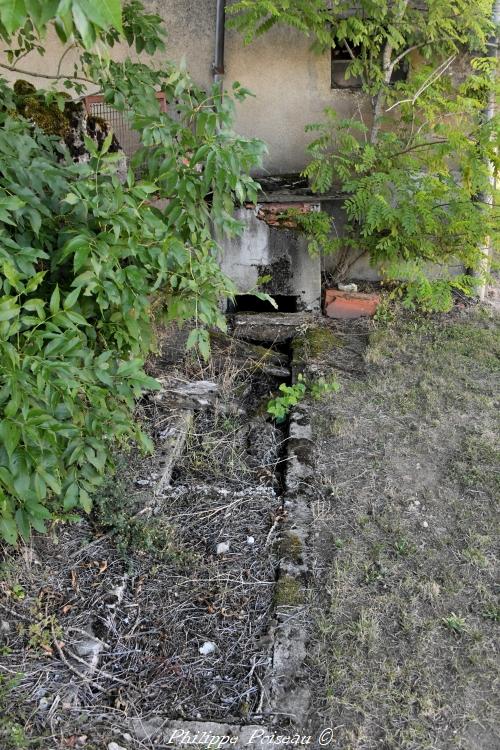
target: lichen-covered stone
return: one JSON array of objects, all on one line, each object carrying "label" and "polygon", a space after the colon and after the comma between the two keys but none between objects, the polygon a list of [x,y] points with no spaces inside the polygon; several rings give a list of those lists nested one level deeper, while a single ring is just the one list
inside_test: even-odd
[{"label": "lichen-covered stone", "polygon": [[[61,111],[56,101],[47,103],[43,97],[37,91],[34,85],[24,80],[17,80],[14,84],[14,89],[17,111],[24,117],[34,123],[47,134],[59,136],[62,140],[68,136],[70,129],[70,121],[66,112]],[[69,95],[64,93],[63,96],[69,100]]]},{"label": "lichen-covered stone", "polygon": [[287,558],[293,562],[299,564],[301,564],[303,560],[304,549],[302,539],[295,533],[289,532],[281,539],[279,551],[282,558]]}]

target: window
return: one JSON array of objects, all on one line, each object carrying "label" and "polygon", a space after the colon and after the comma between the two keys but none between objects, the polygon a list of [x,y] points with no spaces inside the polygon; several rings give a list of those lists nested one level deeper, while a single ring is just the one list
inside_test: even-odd
[{"label": "window", "polygon": [[[355,58],[360,54],[361,48],[357,46],[349,45],[351,53],[345,44],[341,44],[337,47],[331,49],[331,87],[337,89],[360,89],[362,85],[361,77],[354,76],[346,77],[346,71],[353,59],[352,54]],[[408,73],[408,65],[406,60],[403,60],[392,73],[391,80],[391,84],[400,81],[406,80]]]},{"label": "window", "polygon": [[[361,88],[362,83],[360,78],[355,76],[346,77],[346,72],[349,65],[353,59],[347,47],[342,43],[339,47],[332,48],[331,69],[332,88],[357,89]],[[349,46],[355,58],[359,53],[361,48]]]}]

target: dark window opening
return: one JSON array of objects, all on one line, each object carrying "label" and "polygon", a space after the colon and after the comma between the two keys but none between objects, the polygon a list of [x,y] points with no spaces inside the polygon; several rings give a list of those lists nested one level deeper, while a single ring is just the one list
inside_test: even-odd
[{"label": "dark window opening", "polygon": [[[360,77],[352,76],[346,77],[348,67],[352,62],[353,58],[348,48],[344,43],[337,47],[332,49],[331,68],[332,88],[361,88],[362,82]],[[360,54],[360,47],[350,45],[349,47],[355,58]]]},{"label": "dark window opening", "polygon": [[297,312],[297,297],[289,295],[271,295],[278,306],[277,310],[269,301],[259,299],[254,295],[237,295],[234,301],[228,301],[227,312],[232,313],[254,312],[258,313],[263,312],[273,312],[290,313]]},{"label": "dark window opening", "polygon": [[[362,86],[362,79],[358,76],[346,76],[348,67],[352,63],[353,59],[358,57],[361,52],[361,47],[356,45],[349,45],[349,49],[345,44],[341,43],[338,47],[332,48],[331,55],[331,84],[332,88],[345,89],[360,89]],[[408,74],[408,64],[406,60],[402,60],[394,70],[391,77],[391,84],[401,81],[406,81]]]}]

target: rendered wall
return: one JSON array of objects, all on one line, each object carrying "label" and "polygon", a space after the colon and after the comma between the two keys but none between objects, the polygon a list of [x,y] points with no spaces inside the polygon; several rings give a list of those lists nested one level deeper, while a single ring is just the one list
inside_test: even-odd
[{"label": "rendered wall", "polygon": [[[269,151],[264,171],[271,173],[283,173],[301,170],[306,162],[305,148],[312,136],[304,133],[306,123],[321,120],[324,107],[332,106],[344,115],[357,110],[363,103],[362,95],[354,92],[330,89],[330,55],[314,55],[309,49],[310,41],[296,31],[281,27],[274,30],[245,47],[241,36],[229,30],[226,36],[226,85],[228,89],[236,80],[253,92],[255,97],[238,106],[236,129],[245,136],[262,138],[268,145]],[[185,60],[190,73],[199,85],[209,87],[212,82],[212,64],[214,57],[215,20],[216,0],[142,0],[148,11],[157,13],[164,19],[168,34],[166,55],[159,56],[153,61],[161,65],[162,59]],[[44,58],[33,52],[21,61],[18,68],[50,75],[56,73],[63,49],[56,36],[48,37]],[[3,70],[2,74],[11,80],[24,77],[39,87],[50,87],[51,81],[42,77],[33,78]],[[122,46],[114,50],[114,57],[121,60],[128,54],[136,60],[138,55]],[[62,71],[72,72],[75,58],[70,52],[64,59]],[[4,56],[0,61],[7,62]]]}]

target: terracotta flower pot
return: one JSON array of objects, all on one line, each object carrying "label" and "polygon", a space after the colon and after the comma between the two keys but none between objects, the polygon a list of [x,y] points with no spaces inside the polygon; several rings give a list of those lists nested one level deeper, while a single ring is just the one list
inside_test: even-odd
[{"label": "terracotta flower pot", "polygon": [[362,317],[370,317],[374,315],[380,302],[380,295],[373,293],[347,292],[334,289],[327,289],[325,296],[325,315],[328,317],[342,319],[352,319]]}]

